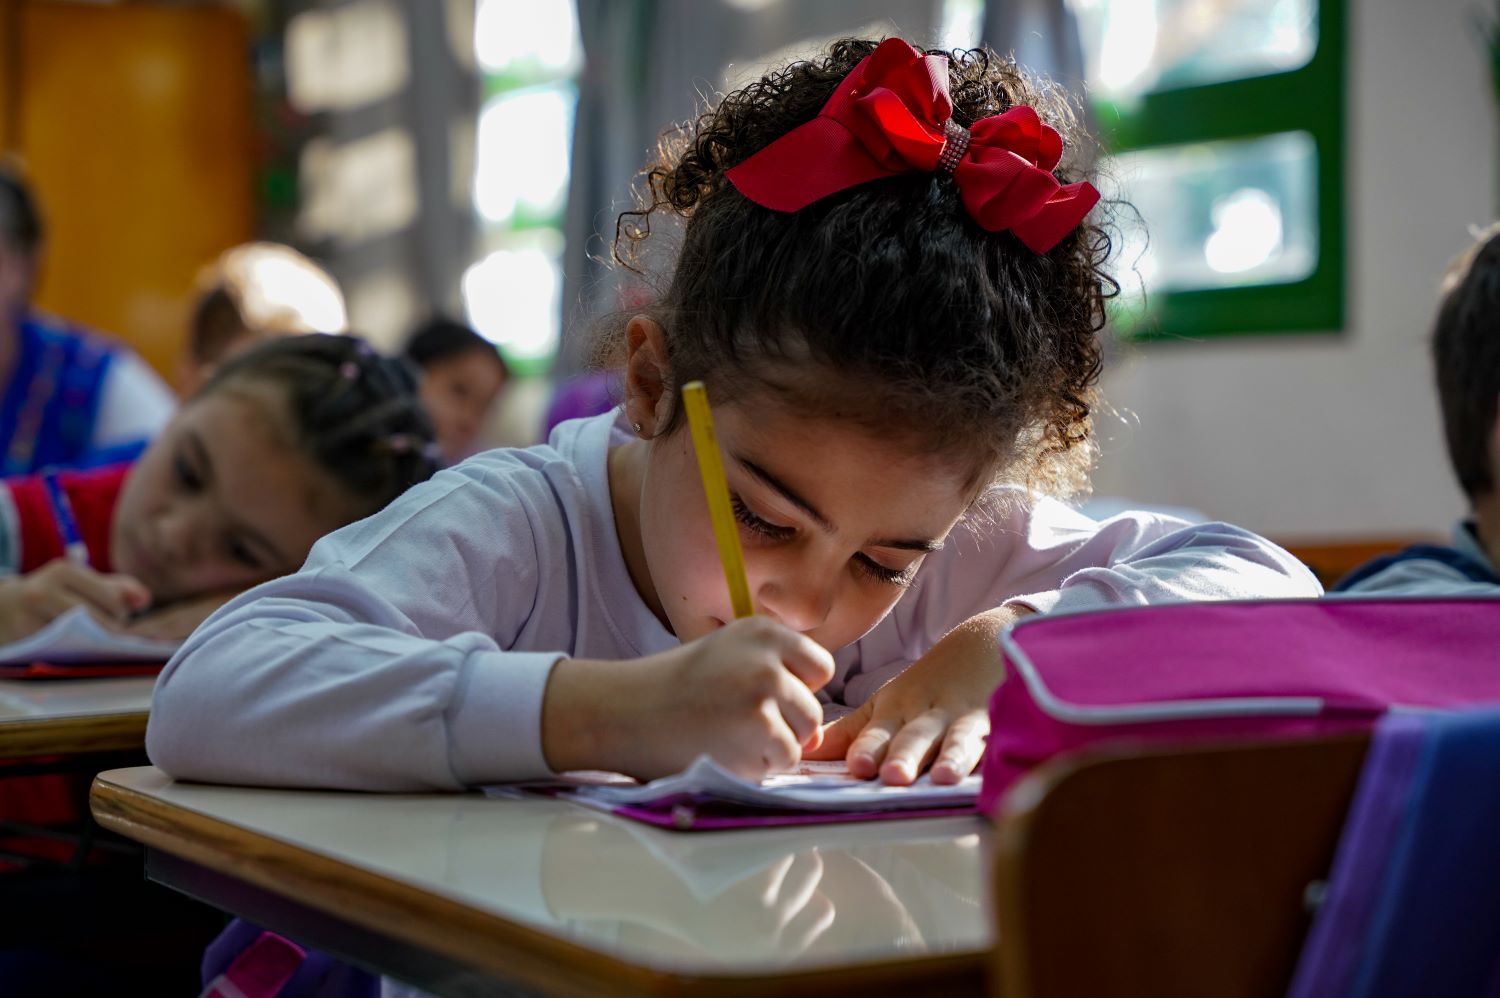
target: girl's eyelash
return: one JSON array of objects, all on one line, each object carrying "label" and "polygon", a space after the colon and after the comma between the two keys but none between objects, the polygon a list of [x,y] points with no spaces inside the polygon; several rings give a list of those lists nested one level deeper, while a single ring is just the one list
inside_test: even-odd
[{"label": "girl's eyelash", "polygon": [[879,564],[865,555],[856,556],[856,562],[860,568],[868,577],[880,582],[896,586],[903,589],[908,588],[913,584],[916,573],[916,565],[899,570],[889,568]]},{"label": "girl's eyelash", "polygon": [[[883,566],[867,556],[862,554],[856,556],[855,561],[859,569],[866,577],[881,583],[905,589],[912,585],[916,572],[916,565],[899,570]],[[731,506],[737,520],[751,530],[774,540],[786,540],[796,532],[793,528],[775,525],[754,514],[737,494],[731,493]]]},{"label": "girl's eyelash", "polygon": [[775,540],[784,540],[789,538],[796,532],[793,528],[775,525],[763,519],[752,512],[738,494],[731,493],[731,505],[736,519],[750,530]]}]

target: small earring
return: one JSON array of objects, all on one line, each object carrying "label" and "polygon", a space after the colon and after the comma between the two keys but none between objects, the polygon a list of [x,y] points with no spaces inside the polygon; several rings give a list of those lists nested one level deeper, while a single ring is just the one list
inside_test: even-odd
[{"label": "small earring", "polygon": [[631,424],[634,431],[637,435],[641,434],[642,430],[642,424],[638,421],[636,421]]}]

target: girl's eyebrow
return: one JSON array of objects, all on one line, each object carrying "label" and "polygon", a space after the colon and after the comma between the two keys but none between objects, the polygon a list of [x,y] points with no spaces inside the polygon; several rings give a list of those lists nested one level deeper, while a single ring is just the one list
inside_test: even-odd
[{"label": "girl's eyebrow", "polygon": [[[755,477],[774,490],[805,513],[826,533],[836,533],[836,527],[818,509],[779,479],[755,463],[738,455],[732,455],[733,459]],[[868,543],[873,547],[930,552],[940,550],[943,546],[942,539],[878,539]]]},{"label": "girl's eyebrow", "polygon": [[803,511],[826,533],[836,533],[836,528],[819,510],[782,481],[750,460],[736,455],[734,459],[755,477],[780,494],[788,501]]}]

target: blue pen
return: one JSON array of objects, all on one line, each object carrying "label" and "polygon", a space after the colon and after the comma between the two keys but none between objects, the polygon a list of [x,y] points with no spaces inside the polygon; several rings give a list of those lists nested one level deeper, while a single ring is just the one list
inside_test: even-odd
[{"label": "blue pen", "polygon": [[56,473],[47,473],[42,477],[54,515],[64,542],[65,555],[70,561],[82,565],[87,565],[89,560],[87,548],[81,537],[71,504],[59,481]]}]

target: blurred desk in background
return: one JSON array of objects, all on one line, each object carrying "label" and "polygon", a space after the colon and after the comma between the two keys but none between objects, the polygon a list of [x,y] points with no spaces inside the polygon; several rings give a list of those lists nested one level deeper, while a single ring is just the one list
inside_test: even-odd
[{"label": "blurred desk in background", "polygon": [[154,677],[0,680],[0,758],[10,759],[35,756],[83,755],[105,752],[141,752],[144,748],[144,738]]}]

